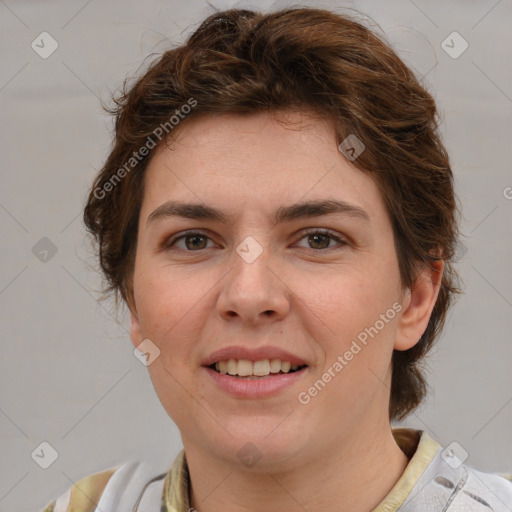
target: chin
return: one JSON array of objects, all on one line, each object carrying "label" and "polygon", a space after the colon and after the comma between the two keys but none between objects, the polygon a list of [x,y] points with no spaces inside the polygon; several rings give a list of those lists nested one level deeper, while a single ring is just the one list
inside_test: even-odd
[{"label": "chin", "polygon": [[[249,417],[243,420],[239,418],[231,422],[223,423],[227,431],[220,429],[219,435],[210,440],[210,450],[218,457],[229,463],[258,472],[274,469],[286,470],[287,465],[292,466],[299,455],[301,445],[306,450],[310,450],[311,437],[303,425],[293,424],[290,416],[290,420],[284,419],[282,415],[278,418],[272,417],[261,418]],[[209,433],[205,433],[204,441]]]}]

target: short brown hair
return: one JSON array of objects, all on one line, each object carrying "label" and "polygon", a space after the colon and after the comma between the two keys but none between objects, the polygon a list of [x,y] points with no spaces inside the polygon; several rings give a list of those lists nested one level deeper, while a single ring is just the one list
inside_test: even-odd
[{"label": "short brown hair", "polygon": [[[232,9],[209,16],[184,44],[163,53],[131,87],[126,80],[110,111],[115,117],[115,144],[91,189],[84,213],[85,224],[97,243],[101,269],[107,281],[106,290],[130,305],[133,295],[132,281],[138,222],[144,187],[144,172],[152,152],[140,157],[139,150],[174,113],[193,98],[197,105],[178,126],[200,113],[233,113],[248,114],[265,111],[274,114],[284,110],[307,110],[332,121],[339,144],[352,133],[365,144],[365,150],[353,163],[363,172],[369,173],[379,186],[392,222],[402,285],[411,288],[416,278],[418,265],[430,264],[434,259],[444,259],[445,267],[439,295],[426,330],[417,344],[407,351],[394,351],[389,419],[402,419],[420,404],[426,393],[426,382],[419,364],[438,336],[455,292],[457,276],[452,263],[457,238],[456,201],[448,155],[439,137],[436,106],[432,97],[386,42],[359,22],[327,10],[308,8],[294,8],[266,14],[246,10]],[[125,164],[137,154],[131,169]]]}]

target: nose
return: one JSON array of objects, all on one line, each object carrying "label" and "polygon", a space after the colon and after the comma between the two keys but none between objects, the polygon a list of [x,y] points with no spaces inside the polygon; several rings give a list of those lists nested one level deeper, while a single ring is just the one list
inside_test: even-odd
[{"label": "nose", "polygon": [[287,314],[290,308],[291,291],[279,274],[282,274],[282,268],[270,254],[270,250],[266,248],[255,259],[245,257],[243,251],[233,253],[233,265],[226,275],[218,297],[217,306],[218,313],[226,320],[233,322],[236,318],[241,324],[257,324],[263,322],[282,320]]}]

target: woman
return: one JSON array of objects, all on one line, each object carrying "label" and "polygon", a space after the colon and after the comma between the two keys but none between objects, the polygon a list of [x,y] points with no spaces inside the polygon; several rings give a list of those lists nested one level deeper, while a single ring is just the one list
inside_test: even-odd
[{"label": "woman", "polygon": [[100,264],[109,287],[130,309],[132,343],[148,369],[161,404],[179,428],[184,448],[167,474],[152,475],[143,464],[126,464],[85,478],[44,510],[232,511],[285,510],[373,512],[399,511],[511,510],[512,485],[507,479],[466,467],[461,446],[440,447],[426,432],[391,428],[391,420],[406,418],[423,400],[427,385],[418,365],[438,337],[457,287],[452,262],[457,238],[456,203],[448,155],[439,138],[435,102],[391,48],[358,22],[320,9],[289,9],[266,15],[246,10],[231,10],[210,15],[183,46],[168,51],[130,88],[117,99],[115,145],[92,187],[83,219],[98,243]]}]

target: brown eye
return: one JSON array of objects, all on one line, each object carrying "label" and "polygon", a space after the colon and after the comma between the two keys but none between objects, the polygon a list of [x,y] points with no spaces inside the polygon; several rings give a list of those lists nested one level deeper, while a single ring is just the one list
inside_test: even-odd
[{"label": "brown eye", "polygon": [[310,244],[312,244],[314,249],[324,249],[328,247],[330,242],[330,237],[329,235],[321,234],[314,234],[308,236],[308,240]]},{"label": "brown eye", "polygon": [[[314,251],[324,252],[328,252],[332,249],[339,249],[348,244],[343,239],[333,232],[326,230],[312,229],[304,234],[301,240],[307,238],[308,248]],[[338,247],[330,243],[333,241],[337,243]]]},{"label": "brown eye", "polygon": [[208,238],[202,235],[188,235],[184,237],[185,241],[185,244],[187,248],[192,250],[195,249],[201,249],[205,248],[205,241]]},{"label": "brown eye", "polygon": [[[178,251],[190,252],[194,252],[205,249],[207,248],[207,244],[210,239],[208,236],[201,232],[191,231],[193,232],[188,232],[172,239],[165,245],[166,249],[175,249]],[[184,241],[181,247],[177,245],[180,241]]]}]

